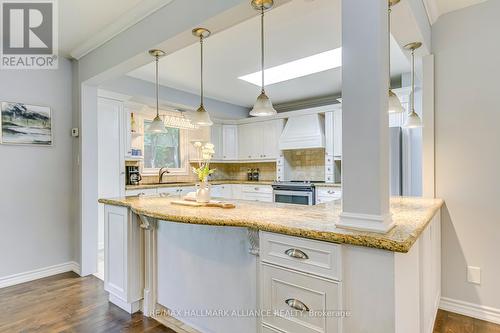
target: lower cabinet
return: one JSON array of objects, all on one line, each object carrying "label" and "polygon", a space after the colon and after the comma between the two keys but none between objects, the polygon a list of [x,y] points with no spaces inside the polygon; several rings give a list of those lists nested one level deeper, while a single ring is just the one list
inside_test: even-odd
[{"label": "lower cabinet", "polygon": [[319,204],[332,201],[341,199],[342,195],[342,191],[340,187],[321,187],[316,189],[316,204]]},{"label": "lower cabinet", "polygon": [[212,186],[211,192],[211,196],[217,198],[229,199],[233,199],[232,188],[233,184],[227,184],[223,185],[216,185]]},{"label": "lower cabinet", "polygon": [[143,259],[142,258],[142,241],[141,232],[137,218],[127,207],[105,205],[104,238],[105,236],[104,260],[105,264],[104,271],[104,288],[109,294],[109,300],[116,305],[128,312],[133,313],[139,311],[144,286],[142,272]]},{"label": "lower cabinet", "polygon": [[244,200],[264,202],[273,202],[273,188],[269,185],[243,185],[241,189],[241,199]]},{"label": "lower cabinet", "polygon": [[342,309],[341,249],[340,245],[275,234],[261,231],[260,236],[261,268],[260,281],[261,308],[271,315],[262,317],[262,333],[269,333],[337,333],[341,333],[342,317],[338,314]]}]

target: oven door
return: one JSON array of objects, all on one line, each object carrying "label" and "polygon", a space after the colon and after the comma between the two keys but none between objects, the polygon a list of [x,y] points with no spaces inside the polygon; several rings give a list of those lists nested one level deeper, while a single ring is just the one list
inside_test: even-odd
[{"label": "oven door", "polygon": [[304,205],[313,205],[314,201],[313,192],[309,191],[301,191],[279,190],[274,190],[273,192],[274,202],[281,203],[297,204]]}]

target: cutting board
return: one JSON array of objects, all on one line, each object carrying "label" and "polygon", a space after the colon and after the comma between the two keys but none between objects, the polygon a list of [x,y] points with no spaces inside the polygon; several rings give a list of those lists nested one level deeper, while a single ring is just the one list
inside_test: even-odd
[{"label": "cutting board", "polygon": [[214,207],[227,209],[231,209],[236,207],[234,204],[230,203],[217,201],[213,201],[206,203],[200,203],[195,201],[181,200],[176,200],[171,202],[171,204],[175,205],[179,205],[193,207]]}]

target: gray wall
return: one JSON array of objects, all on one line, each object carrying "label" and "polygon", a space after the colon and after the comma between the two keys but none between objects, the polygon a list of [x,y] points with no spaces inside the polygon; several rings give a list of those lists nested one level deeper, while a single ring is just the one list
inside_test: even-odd
[{"label": "gray wall", "polygon": [[[115,92],[140,98],[145,98],[147,102],[154,103],[155,93],[155,84],[150,82],[126,76],[122,76],[118,78],[101,84],[99,88]],[[205,98],[204,102],[208,111],[212,117],[222,119],[241,119],[249,116],[249,109],[244,107],[208,98]],[[161,85],[159,93],[161,101],[172,103],[179,104],[191,107],[195,109],[199,106],[200,100],[199,95],[172,88]]]},{"label": "gray wall", "polygon": [[63,263],[74,260],[74,230],[75,224],[73,215],[72,152],[72,138],[69,131],[72,126],[72,66],[69,60],[59,58],[59,70],[2,70],[0,76],[0,100],[50,106],[52,108],[54,143],[52,147],[0,145],[0,172],[2,176],[0,196],[0,277]]},{"label": "gray wall", "polygon": [[[500,127],[500,95],[499,87],[500,67],[499,63],[500,47],[499,39],[500,33],[500,0],[491,0],[484,3],[445,15],[433,27],[433,51],[435,55],[436,123],[436,184],[437,196],[445,199],[446,205],[443,215],[443,269],[442,292],[444,297],[475,303],[500,309],[500,289],[498,284],[500,277]],[[479,266],[482,270],[482,285],[474,285],[466,282],[466,265]]]}]

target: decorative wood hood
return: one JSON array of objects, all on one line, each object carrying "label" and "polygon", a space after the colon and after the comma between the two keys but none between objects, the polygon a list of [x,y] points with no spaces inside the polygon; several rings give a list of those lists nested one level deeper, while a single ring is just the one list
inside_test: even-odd
[{"label": "decorative wood hood", "polygon": [[285,150],[309,149],[318,148],[325,148],[325,125],[324,116],[320,114],[312,114],[310,115],[305,115],[290,117],[288,119],[279,141],[279,150]]}]

